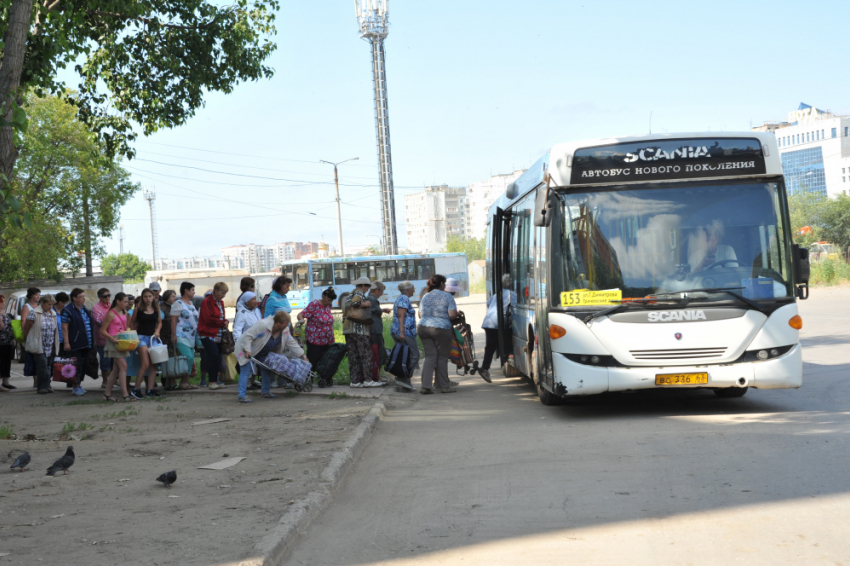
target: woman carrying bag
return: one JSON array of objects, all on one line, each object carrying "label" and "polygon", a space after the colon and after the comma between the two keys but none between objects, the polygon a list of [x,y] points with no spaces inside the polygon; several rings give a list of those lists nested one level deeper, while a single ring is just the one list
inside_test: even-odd
[{"label": "woman carrying bag", "polygon": [[92,314],[85,306],[85,291],[80,288],[74,288],[70,294],[70,303],[62,310],[61,319],[64,341],[64,350],[69,357],[76,358],[76,383],[72,393],[77,396],[83,396],[86,392],[82,386],[89,353],[94,346],[94,338],[92,328]]},{"label": "woman carrying bag", "polygon": [[343,331],[348,349],[350,377],[350,387],[355,388],[383,386],[383,383],[372,381],[372,366],[373,360],[370,342],[370,329],[372,324],[371,303],[366,297],[372,282],[366,277],[361,277],[353,282],[356,290],[345,298],[343,306]]},{"label": "woman carrying bag", "polygon": [[128,296],[124,292],[120,292],[115,295],[101,327],[101,334],[106,340],[104,351],[106,356],[112,359],[113,363],[107,381],[103,397],[105,401],[116,401],[112,396],[112,389],[117,379],[121,390],[124,401],[136,401],[129,393],[126,376],[127,368],[127,358],[131,354],[126,351],[119,351],[116,346],[118,334],[127,330],[127,311],[129,304]]}]

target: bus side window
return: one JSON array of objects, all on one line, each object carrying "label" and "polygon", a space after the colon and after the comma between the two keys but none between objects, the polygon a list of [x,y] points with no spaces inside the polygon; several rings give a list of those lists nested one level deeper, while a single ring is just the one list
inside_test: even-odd
[{"label": "bus side window", "polygon": [[326,265],[313,265],[313,287],[325,287],[333,285],[333,275],[331,267],[325,264]]},{"label": "bus side window", "polygon": [[348,266],[345,264],[333,264],[335,285],[351,284],[351,280],[348,271]]},{"label": "bus side window", "polygon": [[391,261],[384,261],[380,262],[376,262],[376,279],[383,282],[391,282],[396,280],[395,275],[395,262]]}]

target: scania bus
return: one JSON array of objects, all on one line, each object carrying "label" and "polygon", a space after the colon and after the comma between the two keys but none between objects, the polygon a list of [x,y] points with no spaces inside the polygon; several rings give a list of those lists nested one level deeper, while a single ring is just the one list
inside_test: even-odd
[{"label": "scania bus", "polygon": [[496,294],[499,314],[499,355],[508,375],[523,375],[532,379],[543,404],[555,404],[570,396],[653,388],[709,388],[722,397],[740,397],[750,388],[796,388],[802,385],[802,366],[797,299],[808,298],[809,252],[793,244],[785,187],[777,145],[772,132],[669,134],[594,140],[555,145],[502,194],[488,211],[487,295]]}]

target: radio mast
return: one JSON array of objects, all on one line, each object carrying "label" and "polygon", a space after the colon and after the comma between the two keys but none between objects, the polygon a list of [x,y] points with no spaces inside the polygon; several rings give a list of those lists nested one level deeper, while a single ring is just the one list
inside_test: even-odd
[{"label": "radio mast", "polygon": [[355,0],[356,15],[358,20],[360,37],[368,41],[371,45],[373,84],[378,157],[380,170],[383,235],[385,245],[384,254],[394,254],[398,253],[395,213],[387,98],[384,41],[388,34],[388,0]]},{"label": "radio mast", "polygon": [[154,189],[145,189],[143,195],[149,204],[151,227],[152,262],[151,267],[152,271],[156,269],[157,247],[156,215],[155,206],[156,195]]},{"label": "radio mast", "polygon": [[124,249],[123,245],[124,241],[124,227],[123,223],[119,225],[119,254],[123,254],[124,253]]}]

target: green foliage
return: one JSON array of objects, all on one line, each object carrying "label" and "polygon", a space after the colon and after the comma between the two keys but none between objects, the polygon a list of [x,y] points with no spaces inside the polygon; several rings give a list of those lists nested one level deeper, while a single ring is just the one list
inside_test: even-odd
[{"label": "green foliage", "polygon": [[[237,82],[271,77],[274,71],[263,63],[277,47],[268,38],[275,33],[274,22],[279,3],[275,0],[239,0],[226,4],[201,0],[162,2],[155,0],[81,0],[72,2],[35,2],[33,25],[27,39],[21,82],[23,89],[64,96],[79,108],[81,118],[90,131],[97,133],[109,155],[133,153],[128,144],[135,138],[131,123],[140,125],[145,135],[185,123],[204,103],[203,95],[210,91],[231,92]],[[80,80],[77,93],[67,93],[57,71],[71,64]],[[6,13],[13,0],[0,0],[0,13]],[[9,23],[0,17],[0,37]]]},{"label": "green foliage", "polygon": [[120,276],[124,277],[125,282],[130,283],[142,282],[147,272],[152,267],[139,257],[131,253],[124,254],[111,254],[104,257],[101,262],[102,269],[104,276]]},{"label": "green foliage", "polygon": [[821,216],[825,208],[828,204],[828,200],[819,195],[806,192],[799,192],[788,197],[789,210],[793,236],[806,226],[813,228],[811,233],[794,237],[794,243],[806,248],[812,243],[820,240],[822,235]]},{"label": "green foliage", "polygon": [[11,425],[4,425],[0,427],[0,440],[10,440],[17,438]]},{"label": "green foliage", "polygon": [[809,281],[811,285],[831,285],[843,283],[850,283],[850,265],[842,259],[835,260],[825,259],[811,265],[811,272]]},{"label": "green foliage", "polygon": [[77,271],[84,265],[87,227],[92,256],[104,253],[98,241],[113,231],[117,225],[120,206],[127,202],[139,186],[130,182],[128,173],[103,154],[95,138],[77,118],[75,108],[55,97],[40,98],[31,95],[27,100],[30,121],[16,164],[13,194],[16,204],[28,222],[13,223],[0,233],[0,280],[39,278],[59,279],[63,270]]},{"label": "green foliage", "polygon": [[486,244],[484,238],[477,239],[471,238],[464,238],[460,236],[453,235],[448,237],[446,245],[443,252],[448,253],[465,253],[467,258],[467,262],[486,259]]},{"label": "green foliage", "polygon": [[792,228],[796,231],[805,226],[811,226],[812,230],[811,234],[795,237],[794,242],[807,248],[812,242],[825,241],[836,245],[844,256],[850,246],[850,196],[843,194],[834,199],[825,198],[807,193],[799,193],[789,196],[789,210],[791,218]]},{"label": "green foliage", "polygon": [[844,256],[850,246],[850,196],[842,194],[835,199],[830,199],[824,209],[820,216],[820,220],[822,227],[822,234],[825,240],[836,245]]}]

